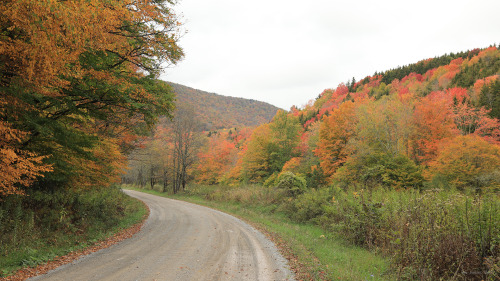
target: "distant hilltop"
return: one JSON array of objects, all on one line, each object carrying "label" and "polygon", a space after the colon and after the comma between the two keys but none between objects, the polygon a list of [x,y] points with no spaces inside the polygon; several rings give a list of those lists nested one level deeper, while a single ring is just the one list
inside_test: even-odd
[{"label": "distant hilltop", "polygon": [[203,130],[206,131],[229,128],[253,127],[271,121],[279,108],[264,102],[248,99],[225,96],[207,92],[171,82],[166,82],[173,87],[176,97],[176,104],[186,104],[193,108],[200,118],[203,124]]}]

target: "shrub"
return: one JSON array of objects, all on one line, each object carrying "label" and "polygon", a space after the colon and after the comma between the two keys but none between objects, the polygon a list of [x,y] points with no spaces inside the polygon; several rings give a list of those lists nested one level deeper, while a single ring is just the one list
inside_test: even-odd
[{"label": "shrub", "polygon": [[331,194],[331,190],[327,188],[323,188],[321,189],[311,189],[302,194],[298,195],[296,199],[290,202],[286,208],[288,215],[293,219],[300,222],[314,221],[316,222],[320,216],[322,216],[325,212],[325,207],[329,202],[332,198]]},{"label": "shrub", "polygon": [[269,177],[265,180],[263,185],[266,187],[272,187],[276,185],[277,184],[278,176],[279,174],[276,172]]},{"label": "shrub", "polygon": [[253,205],[265,205],[274,204],[282,201],[284,191],[278,189],[265,187],[258,185],[227,186],[222,185],[216,186],[211,186],[191,184],[184,192],[190,195],[199,196],[212,201],[230,201]]},{"label": "shrub", "polygon": [[[401,280],[497,280],[500,275],[500,201],[497,193],[479,194],[473,193],[469,194],[448,188],[427,190],[382,188],[365,189],[341,188],[334,186],[316,189],[305,189],[305,184],[299,180],[295,181],[298,177],[291,173],[283,173],[279,178],[280,188],[269,188],[257,185],[233,187],[194,187],[191,192],[197,192],[215,200],[232,201],[255,205],[266,206],[270,205],[281,204],[280,210],[293,219],[300,222],[311,222],[321,226],[332,234],[337,235],[351,243],[377,251],[391,258],[393,265],[393,270]],[[297,191],[292,198],[291,191],[294,187]],[[283,196],[288,196],[287,200],[283,200]]]},{"label": "shrub", "polygon": [[471,280],[493,280],[499,275],[500,233],[500,202],[496,193],[487,196],[469,195],[453,190],[429,190],[421,192],[413,189],[397,191],[393,189],[354,190],[331,187],[316,190],[312,189],[300,194],[293,200],[285,202],[285,210],[290,218],[302,222],[315,222],[331,232],[342,237],[351,243],[379,251],[392,258],[394,270],[401,280],[427,280],[448,279]]},{"label": "shrub", "polygon": [[347,161],[345,165],[338,169],[334,176],[336,181],[346,187],[355,183],[361,184],[363,187],[371,189],[381,186],[386,188],[399,189],[407,189],[411,188],[420,189],[423,184],[423,178],[421,169],[410,159],[403,155],[394,156],[382,153],[364,153]]},{"label": "shrub", "polygon": [[303,177],[295,175],[294,173],[290,172],[285,172],[278,176],[277,184],[276,187],[280,189],[286,190],[289,196],[294,197],[298,196],[298,195],[303,193],[306,189],[306,181]]},{"label": "shrub", "polygon": [[116,227],[125,216],[138,211],[142,204],[124,194],[117,186],[103,189],[83,190],[61,190],[57,192],[27,191],[27,196],[11,195],[0,201],[0,258],[0,268],[14,268],[19,264],[11,264],[13,260],[24,257],[30,263],[46,259],[47,253],[57,249],[71,248],[80,243],[84,243],[89,239],[94,239]]}]

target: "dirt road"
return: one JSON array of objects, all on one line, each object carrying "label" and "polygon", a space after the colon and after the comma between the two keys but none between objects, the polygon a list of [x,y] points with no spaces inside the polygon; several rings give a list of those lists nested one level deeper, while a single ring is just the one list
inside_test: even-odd
[{"label": "dirt road", "polygon": [[294,280],[286,264],[286,261],[277,251],[274,245],[255,229],[236,218],[221,212],[197,205],[133,191],[126,191],[129,195],[144,201],[150,208],[150,216],[139,233],[133,237],[109,248],[97,252],[43,275],[29,280],[191,280]]}]

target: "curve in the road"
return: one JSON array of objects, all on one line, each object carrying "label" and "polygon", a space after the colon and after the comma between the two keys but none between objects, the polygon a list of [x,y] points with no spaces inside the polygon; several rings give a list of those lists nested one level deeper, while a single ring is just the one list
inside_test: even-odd
[{"label": "curve in the road", "polygon": [[293,275],[287,265],[286,259],[281,256],[272,242],[254,228],[234,217],[206,207],[134,191],[125,191],[130,195],[143,201],[150,207],[150,215],[140,232],[133,237],[109,248],[97,252],[30,280],[197,280],[293,280]]}]

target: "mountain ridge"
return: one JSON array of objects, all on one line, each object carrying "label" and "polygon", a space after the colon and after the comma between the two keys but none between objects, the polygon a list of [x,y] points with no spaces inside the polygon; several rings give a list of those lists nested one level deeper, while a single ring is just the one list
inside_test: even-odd
[{"label": "mountain ridge", "polygon": [[203,131],[206,131],[238,127],[253,127],[265,123],[270,122],[276,113],[280,108],[262,101],[237,97],[226,96],[193,88],[173,82],[164,81],[173,88],[175,95],[176,103],[192,106],[202,122]]}]

